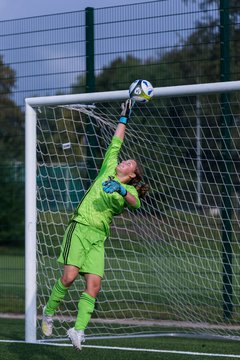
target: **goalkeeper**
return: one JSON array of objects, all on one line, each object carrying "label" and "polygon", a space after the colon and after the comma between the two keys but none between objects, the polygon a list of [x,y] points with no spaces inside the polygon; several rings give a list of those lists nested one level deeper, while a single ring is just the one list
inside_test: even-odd
[{"label": "goalkeeper", "polygon": [[122,113],[111,143],[108,148],[99,173],[95,180],[76,209],[65,232],[60,254],[58,261],[64,265],[63,275],[55,284],[49,299],[43,310],[42,327],[43,334],[51,337],[53,325],[53,316],[59,304],[64,298],[69,288],[77,277],[79,273],[84,276],[86,284],[85,290],[80,297],[78,305],[78,312],[75,327],[68,330],[67,334],[76,349],[81,349],[81,344],[84,340],[84,331],[87,326],[93,312],[95,304],[95,300],[101,288],[101,281],[104,274],[104,243],[109,234],[109,229],[113,216],[118,215],[123,212],[125,205],[131,209],[137,209],[141,206],[139,198],[143,197],[148,190],[148,185],[141,184],[142,176],[136,160],[131,159],[117,163],[118,157],[124,138],[126,126],[131,113],[131,101],[129,98],[122,106]]}]

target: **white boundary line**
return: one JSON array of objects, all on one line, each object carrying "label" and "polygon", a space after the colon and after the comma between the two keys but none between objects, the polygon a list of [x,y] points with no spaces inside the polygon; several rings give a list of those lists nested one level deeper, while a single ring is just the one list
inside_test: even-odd
[{"label": "white boundary line", "polygon": [[[120,347],[112,346],[114,347],[109,346],[87,345],[83,345],[84,348],[91,348],[100,349],[113,350],[128,351],[143,352],[162,353],[177,354],[186,355],[201,356],[216,357],[231,358],[235,358],[240,359],[240,354],[220,354],[216,353],[216,354],[212,353],[192,352],[186,351],[168,350],[152,349],[136,348]],[[72,345],[70,344],[64,344],[48,343],[44,343],[44,345],[51,346],[55,346],[62,347],[60,346],[68,347],[72,347]],[[28,344],[24,341],[4,340],[0,340],[0,343],[23,343]],[[36,345],[38,345],[42,342],[37,342]]]}]

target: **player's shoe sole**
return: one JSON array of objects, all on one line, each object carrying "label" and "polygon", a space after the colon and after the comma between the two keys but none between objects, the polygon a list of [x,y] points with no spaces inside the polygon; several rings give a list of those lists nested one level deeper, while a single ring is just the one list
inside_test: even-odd
[{"label": "player's shoe sole", "polygon": [[71,328],[67,331],[67,335],[70,340],[71,341],[74,348],[79,351],[82,349],[82,344],[85,340],[84,331],[80,330],[76,330],[75,328]]}]

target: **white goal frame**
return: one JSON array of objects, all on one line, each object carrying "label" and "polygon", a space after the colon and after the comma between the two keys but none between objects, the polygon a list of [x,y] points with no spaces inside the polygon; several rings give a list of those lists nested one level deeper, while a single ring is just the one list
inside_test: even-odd
[{"label": "white goal frame", "polygon": [[[81,94],[38,97],[26,98],[25,101],[25,338],[26,342],[37,343],[36,334],[36,322],[37,318],[36,295],[37,288],[36,283],[36,228],[37,230],[36,221],[37,217],[36,208],[36,167],[37,163],[36,156],[36,146],[37,142],[36,135],[36,110],[38,106],[48,105],[84,104],[88,103],[112,101],[121,101],[127,99],[129,95],[128,90],[117,91]],[[225,93],[240,90],[240,81],[228,81],[230,82],[209,83],[179,86],[165,87],[159,87],[154,89],[154,97],[159,97],[192,95],[216,93]]]}]

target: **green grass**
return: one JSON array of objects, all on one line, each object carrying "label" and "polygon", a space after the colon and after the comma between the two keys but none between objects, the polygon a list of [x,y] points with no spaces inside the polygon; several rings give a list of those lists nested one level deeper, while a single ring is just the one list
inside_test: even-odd
[{"label": "green grass", "polygon": [[[186,312],[193,312],[199,320],[217,322],[222,321],[222,256],[221,223],[218,218],[213,218],[198,214],[176,211],[157,219],[140,218],[135,219],[141,230],[141,221],[157,227],[152,235],[148,234],[141,235],[136,232],[133,225],[134,221],[126,215],[116,218],[111,233],[111,237],[106,243],[106,269],[105,278],[108,280],[103,282],[103,291],[98,298],[105,301],[104,292],[108,299],[101,305],[103,311],[108,311],[108,317],[115,316],[121,317],[121,309],[111,300],[119,299],[120,305],[126,300],[131,311],[124,316],[139,316],[147,302],[149,311],[153,318],[165,319],[167,313],[169,318],[181,320],[181,309],[185,308]],[[239,243],[234,241],[233,248],[234,253],[233,266],[233,302],[237,304],[240,296],[240,289],[238,285],[240,281],[240,262]],[[60,236],[62,221],[58,214],[51,214],[45,211],[40,219],[43,229],[43,235],[46,231],[43,223],[43,219],[52,224],[59,224],[54,239]],[[240,321],[238,311],[234,311],[233,321]],[[239,230],[238,226],[235,222],[235,233],[238,234]],[[49,269],[51,269],[54,259],[49,260]],[[112,309],[108,308],[110,302]],[[45,269],[47,264],[45,259]],[[75,295],[71,294],[75,300]]]},{"label": "green grass", "polygon": [[[98,298],[99,306],[93,317],[106,318],[133,318],[171,320],[186,320],[192,316],[192,321],[218,323],[223,323],[222,284],[222,256],[221,225],[218,219],[212,219],[196,214],[189,214],[182,212],[175,212],[163,217],[157,222],[155,231],[146,235],[146,239],[136,232],[130,219],[116,218],[115,223],[116,227],[112,229],[112,236],[106,243],[106,271],[101,293]],[[60,242],[65,228],[66,219],[61,217],[59,213],[53,214],[46,212],[40,214],[41,229],[39,241],[42,247],[42,254],[38,263],[38,276],[40,300],[38,303],[39,313],[41,312],[41,305],[45,303],[48,297],[46,288],[51,289],[55,281],[60,275],[60,268],[56,261]],[[0,312],[24,312],[24,252],[12,249],[3,249],[0,253]],[[239,304],[240,292],[240,257],[239,246],[234,237],[233,250],[234,254],[233,265],[233,304]],[[64,310],[67,303],[67,309],[75,317],[79,294],[83,288],[83,282],[79,279],[71,290],[70,295],[61,306]],[[235,305],[230,324],[240,324],[240,310],[239,305]],[[106,331],[105,325],[97,325],[101,332],[116,331],[109,326]],[[239,230],[235,224],[236,235]]]},{"label": "green grass", "polygon": [[[158,255],[156,246],[155,259],[140,253],[136,258],[133,252],[128,252],[127,257],[123,255],[123,249],[116,258],[108,254],[106,261],[106,272],[102,291],[99,296],[100,307],[99,311],[108,312],[108,317],[132,317],[135,313],[138,318],[141,312],[144,318],[146,314],[146,304],[149,312],[147,316],[158,319],[178,319],[182,307],[187,311],[195,313],[201,321],[209,320],[213,322],[222,321],[222,292],[221,263],[212,257],[208,258],[195,257],[193,253],[177,258],[170,253],[164,253],[160,246]],[[0,282],[1,286],[0,301],[0,312],[24,312],[24,254],[9,253],[0,254]],[[38,276],[42,278],[40,293],[44,295],[46,285],[52,287],[55,280],[61,274],[55,257],[49,258],[45,257],[43,264],[39,262]],[[240,290],[238,286],[240,262],[237,258],[234,264],[234,301],[237,305],[240,295]],[[77,283],[77,291],[71,292],[72,302],[67,306],[74,309],[79,297],[79,292],[84,287],[80,279]],[[234,322],[240,320],[239,310],[235,307],[233,317]],[[121,315],[123,306],[125,310],[124,315]],[[115,300],[119,298],[119,305]],[[42,304],[46,301],[43,297]],[[202,273],[198,271],[202,268]],[[174,285],[170,288],[169,284]]]},{"label": "green grass", "polygon": [[0,312],[24,312],[24,254],[23,249],[13,248],[1,248],[0,253],[0,285],[1,289],[0,296]]},{"label": "green grass", "polygon": [[[8,343],[0,342],[0,359],[7,360],[64,360],[68,359],[75,360],[79,359],[90,360],[108,360],[112,359],[117,360],[152,360],[156,359],[167,360],[206,360],[227,359],[217,356],[211,357],[202,355],[178,354],[172,352],[174,351],[195,352],[217,354],[235,354],[240,356],[240,344],[238,341],[214,340],[186,338],[166,337],[159,337],[155,338],[116,339],[92,340],[87,340],[85,345],[90,346],[118,347],[133,348],[140,349],[137,352],[128,350],[98,349],[91,347],[84,347],[81,353],[77,352],[71,347],[57,347],[53,346],[18,343]],[[0,340],[24,340],[24,320],[0,319]],[[171,352],[165,353],[144,352],[143,349],[167,350]],[[230,360],[231,356],[226,358]]]}]

